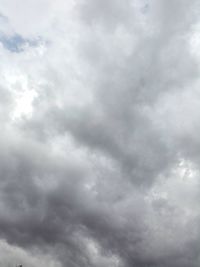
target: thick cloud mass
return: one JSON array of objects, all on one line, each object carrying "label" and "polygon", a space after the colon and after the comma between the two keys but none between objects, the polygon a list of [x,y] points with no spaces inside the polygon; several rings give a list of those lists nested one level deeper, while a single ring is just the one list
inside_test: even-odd
[{"label": "thick cloud mass", "polygon": [[24,266],[76,267],[80,266],[103,267],[198,267],[200,263],[200,210],[199,206],[200,194],[200,151],[200,83],[199,79],[200,55],[198,49],[200,44],[199,17],[200,8],[198,0],[66,0],[0,0],[0,160],[0,265],[10,267],[20,263]]}]

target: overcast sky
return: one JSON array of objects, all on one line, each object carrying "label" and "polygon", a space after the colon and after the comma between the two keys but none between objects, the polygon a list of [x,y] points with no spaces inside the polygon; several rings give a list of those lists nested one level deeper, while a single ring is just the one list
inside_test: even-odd
[{"label": "overcast sky", "polygon": [[20,263],[25,267],[193,267],[200,267],[200,75],[200,2],[196,0],[0,0],[0,267],[13,267]]}]

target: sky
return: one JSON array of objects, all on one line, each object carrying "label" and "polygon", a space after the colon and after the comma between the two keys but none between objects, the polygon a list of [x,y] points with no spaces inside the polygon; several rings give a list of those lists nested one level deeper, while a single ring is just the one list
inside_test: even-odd
[{"label": "sky", "polygon": [[22,0],[0,0],[0,266],[5,267],[14,267],[18,264],[29,267],[200,267],[200,75],[200,3],[196,0]]}]

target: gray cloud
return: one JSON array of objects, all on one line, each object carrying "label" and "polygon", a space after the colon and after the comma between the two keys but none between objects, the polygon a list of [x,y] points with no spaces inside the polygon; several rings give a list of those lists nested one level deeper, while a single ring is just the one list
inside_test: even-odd
[{"label": "gray cloud", "polygon": [[[2,128],[0,142],[0,244],[9,259],[3,258],[2,263],[9,267],[17,261],[34,267],[40,261],[46,266],[115,266],[160,267],[199,266],[199,181],[199,110],[198,74],[199,68],[199,59],[197,54],[192,53],[190,41],[193,36],[195,27],[198,23],[198,5],[197,1],[130,1],[69,1],[69,8],[61,0],[56,3],[42,1],[42,5],[48,4],[48,8],[42,21],[42,29],[37,21],[38,1],[31,16],[36,24],[30,29],[21,24],[21,11],[13,15],[12,4],[9,0],[0,14],[6,13],[10,25],[26,38],[42,36],[42,31],[46,29],[44,35],[49,45],[39,44],[13,55],[1,47],[2,56],[0,90],[1,100],[0,117]],[[34,3],[30,0],[23,9],[28,10]],[[29,110],[23,102],[31,102]],[[22,112],[15,116],[21,104]],[[35,91],[34,97],[30,98],[31,91]]]}]

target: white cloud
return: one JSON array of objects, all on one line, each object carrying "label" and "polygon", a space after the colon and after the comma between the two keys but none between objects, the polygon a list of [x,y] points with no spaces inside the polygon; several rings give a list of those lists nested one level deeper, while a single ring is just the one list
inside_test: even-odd
[{"label": "white cloud", "polygon": [[55,267],[61,267],[60,263],[47,254],[48,255],[38,253],[37,250],[32,252],[26,250],[18,247],[17,246],[8,244],[5,240],[0,240],[0,262],[1,266],[10,267],[17,266],[15,265],[21,264],[24,266],[36,267],[37,266],[46,267],[44,266]]}]

